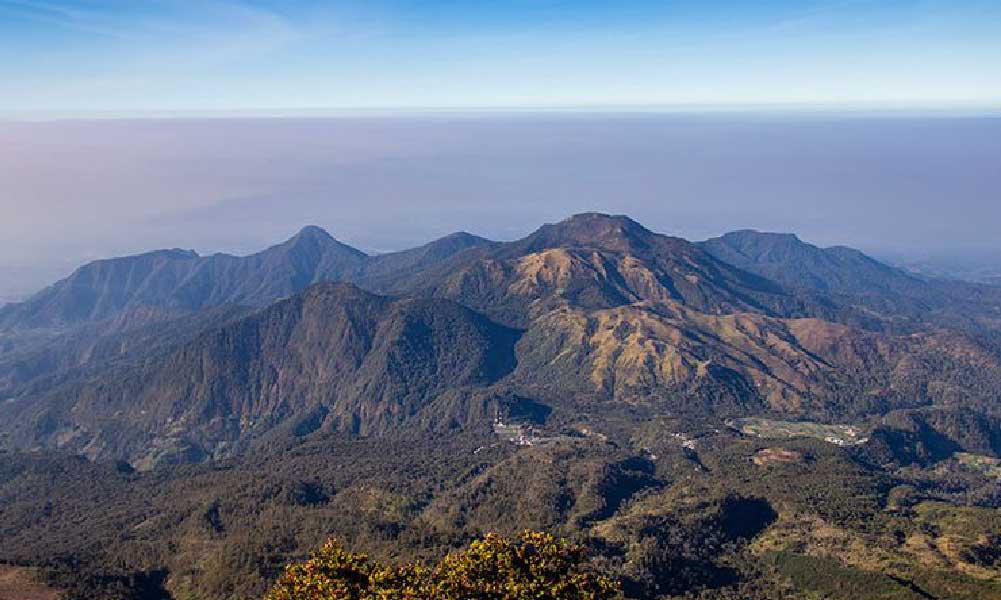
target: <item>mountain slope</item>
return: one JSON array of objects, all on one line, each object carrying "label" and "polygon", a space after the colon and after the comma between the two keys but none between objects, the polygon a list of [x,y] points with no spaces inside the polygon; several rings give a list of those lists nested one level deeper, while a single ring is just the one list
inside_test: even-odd
[{"label": "mountain slope", "polygon": [[699,246],[717,258],[743,269],[753,272],[793,288],[804,288],[831,293],[866,294],[889,293],[915,296],[929,291],[925,281],[882,263],[856,250],[845,247],[822,248],[803,242],[795,235],[742,230],[733,232],[701,242]]},{"label": "mountain slope", "polygon": [[306,432],[321,428],[367,433],[376,432],[398,422],[447,389],[494,382],[514,367],[513,347],[518,333],[497,325],[456,304],[444,301],[398,300],[373,295],[347,284],[319,284],[298,295],[225,327],[204,334],[167,355],[151,359],[141,365],[115,369],[87,380],[72,382],[40,395],[0,405],[7,443],[21,447],[37,445],[75,450],[93,457],[121,457],[142,465],[223,454],[282,425]]},{"label": "mountain slope", "polygon": [[977,329],[1001,330],[1001,289],[993,286],[954,281],[924,279],[878,261],[857,250],[841,247],[820,248],[802,241],[794,235],[742,230],[698,243],[700,247],[720,260],[779,283],[793,292],[826,298],[830,302],[845,308],[858,307],[856,314],[847,316],[846,320],[857,321],[861,314],[876,318],[869,325],[913,328],[928,325]]},{"label": "mountain slope", "polygon": [[676,303],[642,304],[589,311],[571,308],[555,310],[535,320],[518,345],[518,367],[512,379],[539,387],[594,395],[627,403],[649,403],[671,413],[720,416],[772,412],[804,418],[862,418],[896,408],[934,404],[959,405],[989,410],[1001,392],[1001,360],[962,335],[939,332],[897,336],[857,329],[810,318],[782,319],[753,313],[707,314]]},{"label": "mountain slope", "polygon": [[132,360],[148,360],[167,351],[207,330],[217,328],[229,322],[253,312],[253,308],[228,305],[192,312],[177,311],[146,307],[139,307],[122,313],[113,319],[94,323],[86,323],[65,332],[12,343],[10,349],[0,349],[0,401],[26,394],[36,393],[64,381],[106,369],[109,365]]}]

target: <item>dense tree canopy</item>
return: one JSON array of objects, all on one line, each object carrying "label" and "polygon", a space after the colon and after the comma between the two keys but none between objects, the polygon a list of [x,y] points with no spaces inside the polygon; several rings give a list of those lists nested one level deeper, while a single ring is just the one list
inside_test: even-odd
[{"label": "dense tree canopy", "polygon": [[369,561],[367,556],[346,551],[338,542],[331,540],[306,562],[290,565],[268,596],[267,600],[576,600],[604,600],[619,597],[619,587],[616,581],[599,573],[590,565],[584,548],[543,533],[526,531],[513,541],[492,533],[473,543],[466,551],[451,554],[433,567],[412,564],[385,566]]}]

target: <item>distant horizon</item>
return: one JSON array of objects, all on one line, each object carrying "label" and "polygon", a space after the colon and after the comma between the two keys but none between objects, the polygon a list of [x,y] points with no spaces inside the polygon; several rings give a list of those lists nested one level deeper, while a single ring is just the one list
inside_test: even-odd
[{"label": "distant horizon", "polygon": [[73,120],[167,120],[290,119],[376,118],[488,117],[503,116],[627,116],[688,115],[758,115],[775,117],[816,115],[846,117],[1001,117],[1001,98],[996,102],[916,103],[851,102],[837,103],[762,103],[754,104],[726,103],[716,104],[578,105],[537,106],[533,105],[483,106],[460,106],[288,107],[237,109],[196,109],[169,110],[151,109],[125,110],[45,110],[0,111],[0,121],[25,122]]}]

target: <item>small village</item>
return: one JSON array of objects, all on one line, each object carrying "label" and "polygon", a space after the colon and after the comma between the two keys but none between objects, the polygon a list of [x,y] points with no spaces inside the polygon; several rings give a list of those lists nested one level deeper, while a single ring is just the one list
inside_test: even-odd
[{"label": "small village", "polygon": [[512,423],[506,423],[499,416],[494,419],[493,428],[494,433],[504,440],[519,446],[535,446],[550,443],[554,443],[562,441],[571,441],[576,438],[566,435],[545,435],[538,431],[531,425]]}]

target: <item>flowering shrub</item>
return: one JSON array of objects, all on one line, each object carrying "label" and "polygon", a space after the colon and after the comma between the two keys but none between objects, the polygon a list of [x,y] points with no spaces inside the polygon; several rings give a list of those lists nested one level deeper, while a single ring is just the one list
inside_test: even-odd
[{"label": "flowering shrub", "polygon": [[370,562],[367,556],[348,552],[337,541],[331,541],[304,563],[290,565],[268,595],[267,600],[605,600],[619,597],[619,583],[591,569],[584,548],[539,532],[525,532],[513,541],[491,533],[472,544],[466,551],[449,555],[434,567],[411,564],[398,567],[384,566]]}]

